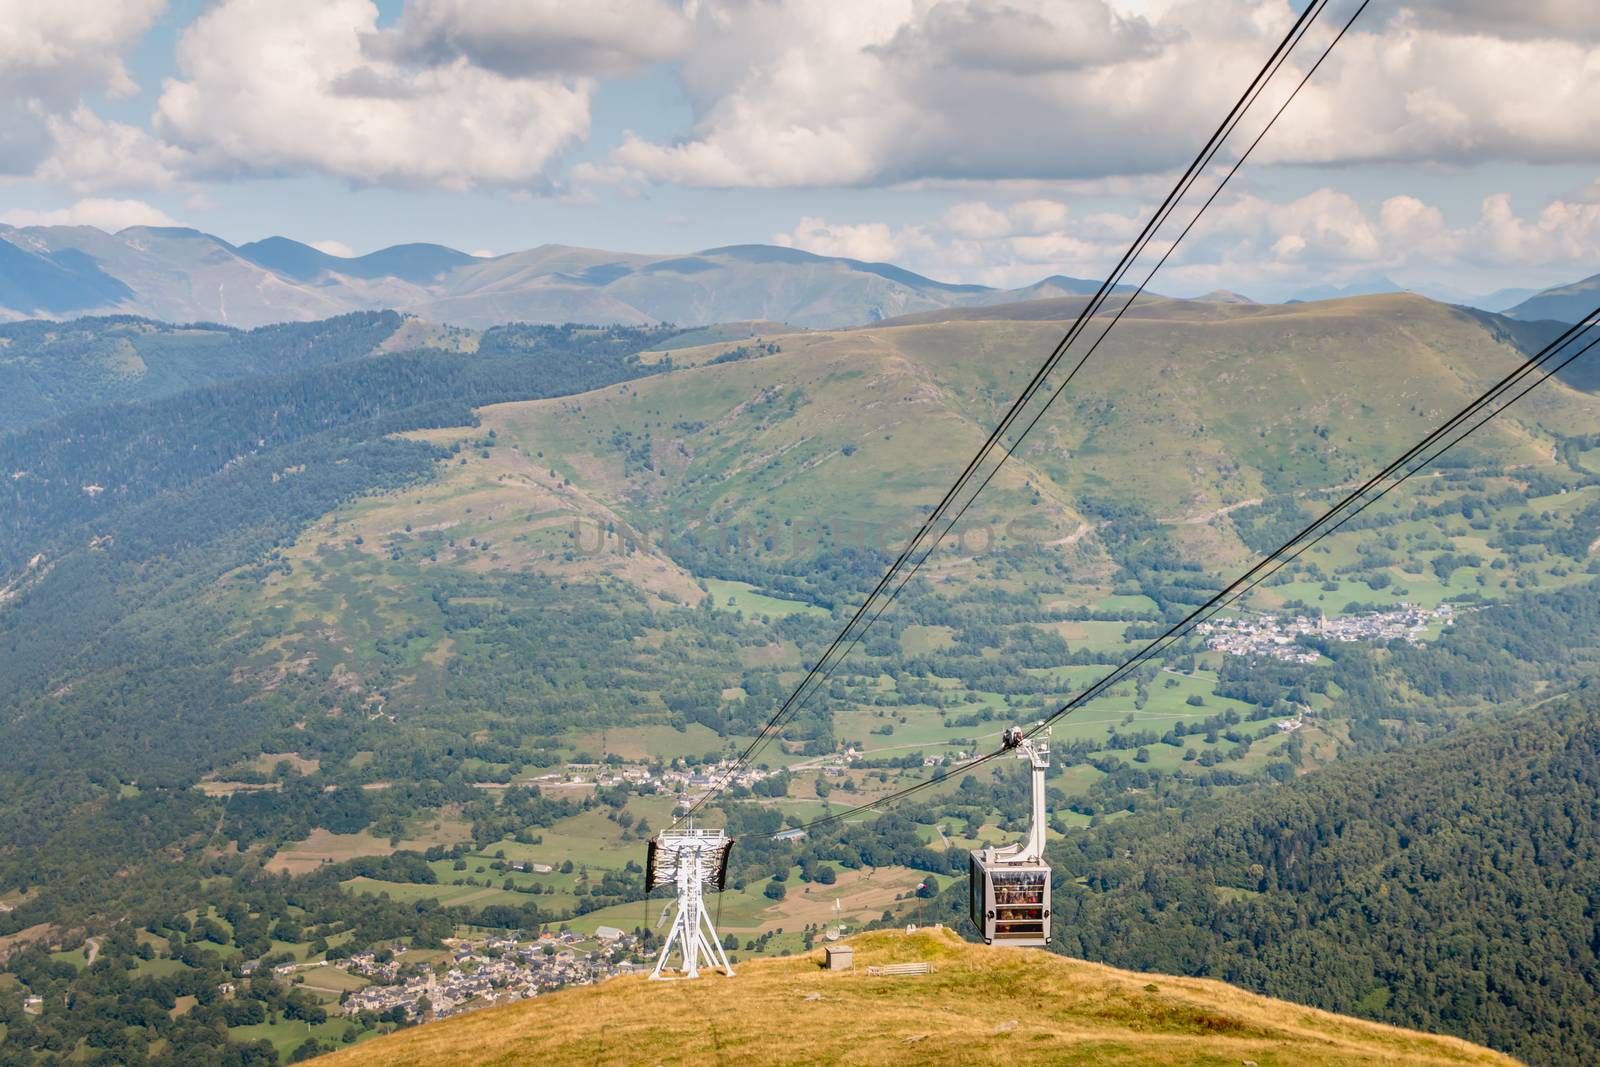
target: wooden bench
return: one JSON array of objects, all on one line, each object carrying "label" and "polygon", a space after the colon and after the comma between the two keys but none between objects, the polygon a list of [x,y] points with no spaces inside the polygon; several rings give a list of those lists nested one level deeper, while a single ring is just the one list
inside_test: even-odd
[{"label": "wooden bench", "polygon": [[932,973],[932,965],[928,962],[907,963],[878,966],[869,966],[867,969],[869,976],[882,976],[893,977],[919,975],[924,975]]}]

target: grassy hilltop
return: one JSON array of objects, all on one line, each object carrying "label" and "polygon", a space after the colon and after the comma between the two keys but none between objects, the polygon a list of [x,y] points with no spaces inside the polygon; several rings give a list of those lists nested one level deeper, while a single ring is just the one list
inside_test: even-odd
[{"label": "grassy hilltop", "polygon": [[[818,968],[820,954],[745,962],[732,982],[715,975],[693,983],[653,984],[641,977],[623,978],[404,1031],[319,1060],[333,1067],[448,1067],[464,1065],[727,1062],[750,1063],[1078,1063],[1121,1066],[1193,1064],[1313,1067],[1381,1063],[1392,1065],[1511,1065],[1517,1061],[1465,1042],[1369,1023],[1242,992],[1219,982],[1146,975],[1035,952],[996,949],[965,943],[949,931],[924,931],[912,936],[883,931],[854,937],[856,972],[843,975]],[[934,966],[931,976],[868,977],[868,965],[926,960]]]}]

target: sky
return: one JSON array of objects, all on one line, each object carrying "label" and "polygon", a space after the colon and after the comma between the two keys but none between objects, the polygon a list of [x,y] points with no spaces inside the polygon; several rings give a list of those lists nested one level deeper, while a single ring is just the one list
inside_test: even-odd
[{"label": "sky", "polygon": [[[8,224],[187,225],[238,243],[281,234],[344,256],[424,240],[490,256],[552,242],[639,252],[682,252],[734,243],[771,243],[901,265],[941,280],[1012,287],[1053,274],[1102,277],[1288,28],[1304,0],[498,0],[0,0],[0,221]],[[1600,5],[1590,0],[1372,0],[1151,285],[1158,291],[1187,296],[1222,288],[1269,300],[1320,287],[1371,286],[1379,279],[1453,298],[1559,284],[1600,270]],[[1285,73],[1298,80],[1360,0],[1333,0]],[[1229,164],[1264,122],[1264,105],[1229,146]]]}]

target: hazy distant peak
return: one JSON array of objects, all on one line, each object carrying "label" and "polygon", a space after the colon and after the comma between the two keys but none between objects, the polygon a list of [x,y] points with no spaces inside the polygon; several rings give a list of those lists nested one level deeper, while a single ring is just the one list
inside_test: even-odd
[{"label": "hazy distant peak", "polygon": [[1524,320],[1549,320],[1565,322],[1576,322],[1600,305],[1600,273],[1574,282],[1544,290],[1515,305],[1505,313],[1509,316]]},{"label": "hazy distant peak", "polygon": [[288,238],[273,236],[241,246],[238,251],[242,257],[256,264],[300,280],[309,281],[328,271],[361,278],[393,277],[419,284],[430,282],[456,267],[481,261],[470,255],[441,245],[425,243],[411,243],[392,246],[358,257],[340,257]]}]

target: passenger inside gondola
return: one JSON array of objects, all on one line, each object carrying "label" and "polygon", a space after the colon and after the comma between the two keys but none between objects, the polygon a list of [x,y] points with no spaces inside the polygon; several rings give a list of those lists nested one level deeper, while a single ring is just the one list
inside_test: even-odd
[{"label": "passenger inside gondola", "polygon": [[996,925],[995,932],[997,937],[1035,937],[1044,934],[1044,902],[1046,873],[1037,871],[996,872],[992,873]]}]

